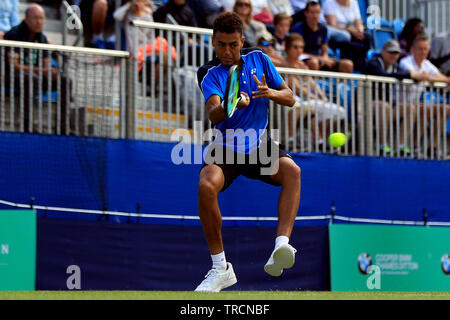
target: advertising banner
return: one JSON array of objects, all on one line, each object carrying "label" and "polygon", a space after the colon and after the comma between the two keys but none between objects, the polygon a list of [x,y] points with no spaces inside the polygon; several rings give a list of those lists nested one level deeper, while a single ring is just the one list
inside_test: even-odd
[{"label": "advertising banner", "polygon": [[331,286],[332,291],[450,291],[450,228],[442,227],[372,225],[342,224],[336,224],[329,227],[330,254]]},{"label": "advertising banner", "polygon": [[32,210],[0,210],[0,290],[4,291],[23,290],[35,290],[36,250],[36,213]]}]

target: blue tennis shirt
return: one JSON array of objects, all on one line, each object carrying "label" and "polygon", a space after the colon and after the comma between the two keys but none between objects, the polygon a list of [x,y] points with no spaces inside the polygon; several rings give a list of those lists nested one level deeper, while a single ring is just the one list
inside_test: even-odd
[{"label": "blue tennis shirt", "polygon": [[[241,110],[236,110],[232,117],[225,120],[213,127],[221,132],[221,136],[215,138],[215,143],[220,143],[236,152],[249,154],[258,148],[262,134],[267,129],[268,121],[268,106],[269,100],[266,98],[258,98],[252,99],[252,91],[258,91],[257,85],[252,76],[256,75],[259,81],[262,81],[262,76],[264,73],[268,88],[277,89],[281,86],[283,79],[279,74],[268,56],[259,48],[249,48],[241,50],[241,56],[242,68],[239,80],[241,92],[246,92],[250,98],[250,105]],[[217,57],[198,69],[197,75],[200,88],[204,96],[205,102],[213,95],[217,95],[223,100],[224,98],[229,67],[222,64]]]}]

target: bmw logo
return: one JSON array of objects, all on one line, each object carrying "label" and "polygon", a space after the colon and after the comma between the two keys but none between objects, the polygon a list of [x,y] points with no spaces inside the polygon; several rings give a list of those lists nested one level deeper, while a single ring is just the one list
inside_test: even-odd
[{"label": "bmw logo", "polygon": [[450,259],[449,254],[444,254],[441,259],[441,267],[444,274],[449,275],[450,273]]},{"label": "bmw logo", "polygon": [[358,268],[361,273],[365,275],[369,273],[369,268],[372,264],[372,260],[371,256],[367,253],[361,253],[358,258]]}]

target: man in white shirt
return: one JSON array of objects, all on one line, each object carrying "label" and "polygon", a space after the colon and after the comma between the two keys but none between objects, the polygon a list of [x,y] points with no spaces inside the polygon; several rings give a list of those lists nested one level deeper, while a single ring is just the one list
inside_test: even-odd
[{"label": "man in white shirt", "polygon": [[[424,34],[421,34],[415,39],[411,48],[411,55],[404,58],[400,61],[400,67],[406,71],[415,72],[420,72],[426,75],[424,81],[435,82],[441,82],[450,83],[450,78],[441,73],[427,58],[430,51],[430,46],[428,37]],[[439,111],[436,106],[431,100],[429,104],[423,104],[419,105],[420,115],[420,119],[424,119],[425,115],[428,123],[431,119],[431,109],[434,123],[433,127],[434,131],[433,136],[433,149],[437,149],[438,134],[442,135],[442,133],[445,128],[447,120],[450,116],[450,108],[447,104],[446,107],[445,120],[442,115],[444,114],[441,108],[445,106],[441,103]],[[413,85],[411,94],[408,95],[413,103],[418,100],[421,94],[425,91],[425,87],[422,85]],[[419,124],[420,128],[421,136],[423,136],[424,130],[422,120]]]},{"label": "man in white shirt", "polygon": [[327,21],[328,25],[348,34],[351,39],[349,43],[339,44],[338,46],[341,50],[341,58],[349,59],[353,61],[355,70],[361,71],[365,68],[366,60],[366,55],[371,46],[371,39],[370,34],[364,31],[364,27],[359,6],[357,0],[327,0],[323,6],[323,12]]}]

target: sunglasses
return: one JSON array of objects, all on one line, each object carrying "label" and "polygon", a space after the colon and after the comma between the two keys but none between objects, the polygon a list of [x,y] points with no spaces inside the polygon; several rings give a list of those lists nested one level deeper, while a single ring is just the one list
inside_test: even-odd
[{"label": "sunglasses", "polygon": [[274,44],[275,43],[268,41],[263,41],[261,42],[262,46],[272,46],[273,48]]},{"label": "sunglasses", "polygon": [[237,2],[236,5],[237,6],[243,6],[250,7],[250,3],[241,2]]}]

